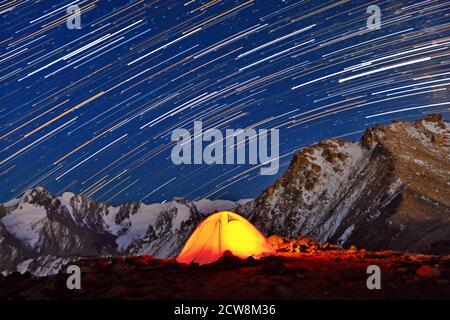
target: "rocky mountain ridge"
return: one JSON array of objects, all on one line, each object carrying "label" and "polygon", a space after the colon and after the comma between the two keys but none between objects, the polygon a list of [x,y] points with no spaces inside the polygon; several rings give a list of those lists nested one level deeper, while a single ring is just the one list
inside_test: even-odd
[{"label": "rocky mountain ridge", "polygon": [[324,141],[304,149],[295,155],[286,173],[267,189],[254,202],[252,222],[267,235],[275,234],[286,237],[309,236],[321,242],[329,241],[341,245],[348,246],[352,244],[372,250],[390,249],[417,252],[450,253],[450,125],[437,115],[432,115],[414,122],[396,121],[389,125],[378,125],[367,130],[359,142],[351,142],[337,139]]},{"label": "rocky mountain ridge", "polygon": [[30,271],[38,275],[43,275],[57,271],[61,264],[79,257],[94,257],[108,255],[127,255],[150,254],[160,257],[175,256],[194,228],[207,214],[220,210],[236,210],[243,205],[246,201],[237,202],[222,200],[213,201],[205,199],[193,202],[178,198],[163,204],[147,204],[139,202],[131,202],[116,207],[107,205],[89,198],[68,192],[56,197],[41,186],[27,191],[20,199],[15,199],[0,206],[0,254],[1,258],[0,271],[6,273],[17,270],[22,272]]},{"label": "rocky mountain ridge", "polygon": [[439,116],[431,115],[414,122],[396,121],[389,125],[378,125],[367,130],[360,141],[352,142],[336,139],[327,140],[300,150],[293,158],[287,171],[253,201],[202,200],[190,201],[179,198],[163,204],[128,203],[115,207],[69,192],[55,196],[40,186],[27,191],[22,197],[0,205],[0,272],[29,271],[38,276],[57,272],[60,266],[72,259],[113,255],[137,255],[148,254],[163,258],[177,255],[197,224],[206,216],[216,211],[231,210],[245,216],[267,236],[275,234],[290,239],[307,236],[321,243],[327,242],[346,247],[351,245],[372,250],[394,249],[403,251],[450,254],[450,125]]}]

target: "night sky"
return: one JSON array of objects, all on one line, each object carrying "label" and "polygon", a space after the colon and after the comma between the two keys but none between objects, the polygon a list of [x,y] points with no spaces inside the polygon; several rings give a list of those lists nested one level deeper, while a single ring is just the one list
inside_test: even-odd
[{"label": "night sky", "polygon": [[[446,1],[322,1],[241,0],[109,1],[104,0],[54,1],[0,1],[0,201],[4,202],[35,186],[42,186],[57,194],[67,190],[114,203],[142,200],[148,203],[168,201],[177,196],[189,199],[209,198],[234,200],[254,197],[286,170],[292,155],[303,147],[327,138],[341,137],[350,140],[358,140],[366,128],[378,123],[388,123],[395,119],[417,119],[428,113],[440,113],[448,120],[450,108],[449,89],[450,2]],[[205,127],[232,128],[278,128],[280,132],[280,170],[277,176],[261,176],[258,167],[249,165],[174,165],[170,159],[172,130],[182,127],[193,130],[193,120],[202,120]],[[68,30],[66,8],[70,3],[81,7],[81,29]],[[381,29],[367,29],[367,8],[371,3],[381,7]]]}]

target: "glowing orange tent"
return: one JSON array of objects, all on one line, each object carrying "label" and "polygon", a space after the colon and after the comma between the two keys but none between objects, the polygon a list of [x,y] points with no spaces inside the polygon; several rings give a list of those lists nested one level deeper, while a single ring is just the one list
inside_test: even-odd
[{"label": "glowing orange tent", "polygon": [[258,258],[276,254],[274,250],[261,233],[248,221],[240,215],[226,211],[213,214],[204,220],[194,231],[186,243],[181,253],[176,260],[181,263],[188,263],[195,262],[199,264],[204,264],[211,263],[219,259],[225,251],[229,250],[235,255],[243,258],[251,256]]}]

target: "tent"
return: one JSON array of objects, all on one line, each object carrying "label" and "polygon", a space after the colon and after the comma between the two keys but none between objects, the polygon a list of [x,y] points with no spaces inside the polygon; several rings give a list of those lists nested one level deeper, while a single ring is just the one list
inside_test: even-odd
[{"label": "tent", "polygon": [[225,251],[229,250],[235,255],[243,258],[251,256],[258,258],[265,256],[276,254],[274,250],[263,235],[247,220],[238,214],[226,211],[222,211],[211,215],[204,220],[194,231],[186,243],[183,249],[176,260],[181,263],[188,263],[195,262],[199,264],[204,264],[211,263],[219,259]]}]

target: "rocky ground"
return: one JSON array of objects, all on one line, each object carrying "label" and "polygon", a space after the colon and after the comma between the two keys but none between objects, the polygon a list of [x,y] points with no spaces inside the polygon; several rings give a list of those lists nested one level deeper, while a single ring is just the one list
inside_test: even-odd
[{"label": "rocky ground", "polygon": [[[202,266],[178,264],[172,259],[157,259],[151,256],[119,257],[80,260],[78,264],[82,271],[82,289],[70,291],[66,286],[67,274],[62,272],[52,276],[37,278],[28,273],[23,274],[15,273],[0,279],[0,299],[450,299],[450,256],[436,256],[417,254],[404,254],[394,251],[369,252],[355,248],[343,249],[328,243],[321,245],[307,237],[289,241],[273,235],[268,241],[277,249],[278,255],[259,260],[251,258],[244,260],[234,257],[231,253],[227,253],[216,263]],[[366,286],[367,274],[367,266],[375,264],[381,267],[381,290],[368,290]]]}]

